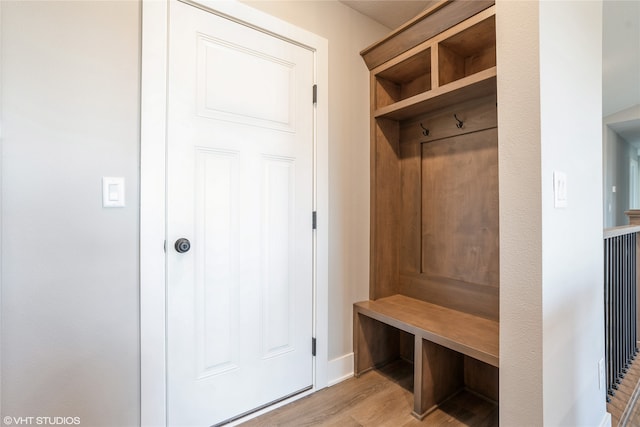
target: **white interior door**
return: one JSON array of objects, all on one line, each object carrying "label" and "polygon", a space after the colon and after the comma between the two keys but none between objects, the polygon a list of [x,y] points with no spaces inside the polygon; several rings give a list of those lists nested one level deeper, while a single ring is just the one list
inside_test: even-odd
[{"label": "white interior door", "polygon": [[[167,425],[213,425],[312,387],[312,297],[313,106],[314,54],[308,49],[190,5],[172,1],[170,8],[167,168],[167,336]],[[182,238],[190,240],[191,249],[179,254],[173,243]]]}]

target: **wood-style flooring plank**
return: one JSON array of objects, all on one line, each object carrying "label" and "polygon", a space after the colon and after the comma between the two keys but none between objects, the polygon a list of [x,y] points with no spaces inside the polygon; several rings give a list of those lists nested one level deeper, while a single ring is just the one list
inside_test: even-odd
[{"label": "wood-style flooring plank", "polygon": [[470,392],[463,391],[447,401],[421,421],[411,415],[413,404],[413,366],[405,362],[395,362],[381,369],[368,372],[357,378],[352,378],[330,387],[244,423],[243,427],[310,426],[347,427],[411,427],[445,425],[450,426],[498,427],[498,409],[497,405]]},{"label": "wood-style flooring plank", "polygon": [[[636,359],[628,369],[628,371],[615,392],[615,396],[611,397],[611,401],[607,405],[607,411],[611,414],[612,420],[612,427],[640,427],[640,404],[637,402],[633,402],[635,390],[640,380],[640,364]],[[626,423],[624,422],[625,416],[625,409],[628,415]]]}]

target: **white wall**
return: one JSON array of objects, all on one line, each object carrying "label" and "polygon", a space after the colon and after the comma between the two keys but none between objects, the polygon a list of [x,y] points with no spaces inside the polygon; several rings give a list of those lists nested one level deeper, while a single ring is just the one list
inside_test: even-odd
[{"label": "white wall", "polygon": [[[2,49],[2,279],[2,416],[78,416],[86,426],[133,426],[139,424],[138,180],[139,158],[139,3],[131,1],[105,2],[2,2]],[[127,207],[119,209],[101,208],[101,176],[121,176],[126,178]]]},{"label": "white wall", "polygon": [[[602,189],[602,3],[597,1],[542,1],[540,7],[541,122],[543,246],[543,347],[544,421],[546,425],[598,425],[605,412],[605,388],[599,388],[598,363],[604,356]],[[553,171],[564,171],[568,177],[568,209],[555,209],[553,203]]]},{"label": "white wall", "polygon": [[329,43],[329,206],[330,212],[329,233],[329,359],[338,359],[352,352],[352,305],[355,301],[368,299],[369,285],[369,213],[370,209],[369,184],[369,73],[359,54],[361,50],[386,35],[390,30],[336,1],[263,1],[243,1],[251,6],[326,38]]},{"label": "white wall", "polygon": [[[595,1],[498,2],[498,95],[500,140],[501,276],[501,425],[587,426],[600,424],[606,417],[604,388],[599,388],[598,363],[604,355],[603,306],[602,201],[602,100],[601,83],[602,3]],[[553,205],[553,171],[564,171],[568,177],[568,209],[555,209]],[[539,98],[538,109],[533,103]]]},{"label": "white wall", "polygon": [[[139,147],[140,1],[77,1],[1,2],[2,72],[2,223],[2,325],[1,415],[18,416],[80,416],[83,425],[126,426],[139,424],[139,189]],[[330,40],[330,228],[330,356],[338,360],[351,352],[352,301],[368,297],[369,173],[369,101],[368,72],[358,52],[389,30],[336,1],[259,3],[254,5]],[[101,208],[101,176],[124,176],[127,184],[127,208],[120,209]],[[346,363],[336,364],[347,372],[353,367]]]}]

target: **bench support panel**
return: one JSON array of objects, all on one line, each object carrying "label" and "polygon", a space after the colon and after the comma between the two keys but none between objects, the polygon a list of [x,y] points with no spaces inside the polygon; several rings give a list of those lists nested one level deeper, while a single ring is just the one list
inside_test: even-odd
[{"label": "bench support panel", "polygon": [[414,409],[412,413],[415,417],[421,420],[429,413],[436,409],[438,405],[464,388],[464,367],[465,355],[416,336],[415,340],[414,383]]},{"label": "bench support panel", "polygon": [[400,331],[393,327],[361,314],[354,310],[353,326],[354,340],[354,372],[357,378],[363,373],[371,369],[382,366],[400,357]]}]

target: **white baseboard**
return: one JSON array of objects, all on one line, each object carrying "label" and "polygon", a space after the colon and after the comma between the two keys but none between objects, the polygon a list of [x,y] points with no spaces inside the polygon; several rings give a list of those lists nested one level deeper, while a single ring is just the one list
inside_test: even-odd
[{"label": "white baseboard", "polygon": [[599,427],[611,427],[612,425],[612,421],[611,414],[607,412],[605,412],[605,415],[601,421],[599,425]]},{"label": "white baseboard", "polygon": [[354,365],[354,357],[353,353],[349,353],[340,357],[330,360],[328,364],[328,387],[350,378],[353,377]]}]

